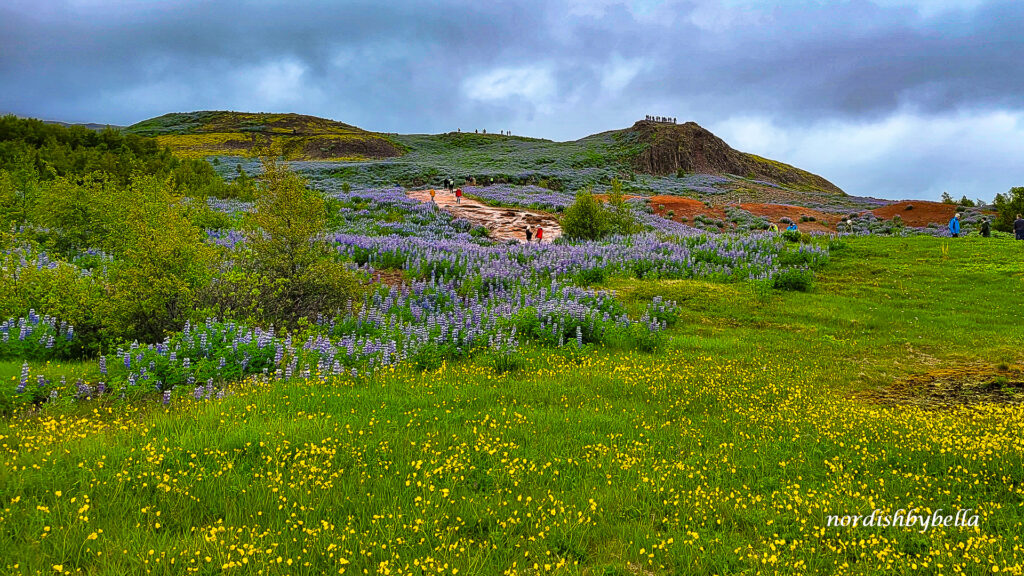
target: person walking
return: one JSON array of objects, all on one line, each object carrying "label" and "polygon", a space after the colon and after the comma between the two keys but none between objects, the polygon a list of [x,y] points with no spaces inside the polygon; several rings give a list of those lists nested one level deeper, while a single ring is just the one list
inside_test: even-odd
[{"label": "person walking", "polygon": [[457,188],[455,191],[456,200],[457,204],[461,204],[461,198],[463,194],[463,192],[461,188]]},{"label": "person walking", "polygon": [[1022,218],[1021,214],[1017,214],[1013,225],[1013,229],[1015,233],[1016,240],[1024,240],[1024,218]]},{"label": "person walking", "polygon": [[980,228],[982,237],[987,238],[991,237],[991,227],[988,218],[985,218]]},{"label": "person walking", "polygon": [[955,213],[950,221],[948,226],[951,236],[955,238],[959,236],[960,232],[960,228],[959,213]]},{"label": "person walking", "polygon": [[436,192],[434,189],[430,189],[429,193],[430,197],[431,203],[436,203],[435,200],[435,196]]},{"label": "person walking", "polygon": [[536,238],[538,243],[542,243],[543,234],[543,230],[542,227],[538,226],[536,230]]},{"label": "person walking", "polygon": [[530,226],[526,226],[525,232],[526,242],[529,243],[532,241],[533,232]]}]

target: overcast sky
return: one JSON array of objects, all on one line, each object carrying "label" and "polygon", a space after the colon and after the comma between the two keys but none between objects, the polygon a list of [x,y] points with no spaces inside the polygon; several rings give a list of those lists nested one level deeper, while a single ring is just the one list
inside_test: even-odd
[{"label": "overcast sky", "polygon": [[825,176],[851,194],[891,198],[936,199],[943,192],[988,200],[1024,180],[1024,2],[971,0],[723,1],[698,0],[326,1],[4,0],[0,4],[0,112],[64,121],[128,124],[165,113],[206,109],[303,113],[327,117],[374,131],[420,133],[483,129],[565,141],[629,125],[649,113],[698,122],[740,150],[783,161]]}]

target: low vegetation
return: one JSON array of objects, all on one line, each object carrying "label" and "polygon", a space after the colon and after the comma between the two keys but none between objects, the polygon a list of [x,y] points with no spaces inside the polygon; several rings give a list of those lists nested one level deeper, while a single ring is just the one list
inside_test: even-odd
[{"label": "low vegetation", "polygon": [[[496,203],[561,207],[564,240],[540,244],[497,242],[454,215],[394,187],[364,187],[270,157],[244,165],[180,160],[145,137],[61,128],[6,117],[0,125],[0,192],[5,195],[0,259],[0,565],[5,573],[501,574],[852,573],[1020,573],[1024,516],[1020,512],[1024,384],[1019,297],[1021,244],[998,232],[994,237],[881,236],[867,224],[843,234],[775,233],[747,211],[723,212],[742,232],[727,232],[725,219],[700,230],[661,217],[642,199],[625,199],[628,181],[609,180],[607,203],[590,193],[481,185],[473,194]],[[965,515],[963,526],[895,527],[835,526],[835,519],[867,515]],[[213,168],[238,176],[230,183],[220,180]],[[1017,188],[996,205],[1013,204]]]}]

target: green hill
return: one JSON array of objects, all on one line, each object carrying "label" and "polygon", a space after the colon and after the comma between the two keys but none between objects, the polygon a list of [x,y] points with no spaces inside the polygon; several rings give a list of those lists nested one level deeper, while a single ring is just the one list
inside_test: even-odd
[{"label": "green hill", "polygon": [[302,161],[337,160],[334,175],[364,186],[401,184],[406,186],[439,185],[443,177],[452,176],[483,182],[538,184],[551,188],[573,190],[585,186],[607,184],[613,177],[628,181],[627,188],[643,193],[734,195],[749,200],[759,198],[793,202],[810,195],[819,200],[846,194],[826,179],[787,164],[738,151],[696,123],[674,124],[641,121],[626,129],[603,132],[574,141],[562,142],[508,135],[459,132],[429,135],[413,134],[386,136],[333,120],[304,115],[207,111],[169,114],[141,122],[125,129],[128,133],[153,137],[180,156],[190,157],[250,155],[257,148],[271,147],[290,160]]},{"label": "green hill", "polygon": [[201,111],[188,113],[172,113],[140,122],[127,128],[126,132],[146,136],[155,137],[160,144],[170,147],[176,154],[188,157],[198,157],[218,155],[245,155],[257,148],[269,148],[280,151],[286,158],[294,160],[360,160],[390,158],[401,155],[404,150],[386,137],[346,124],[318,117],[294,114],[249,113],[222,111]]}]

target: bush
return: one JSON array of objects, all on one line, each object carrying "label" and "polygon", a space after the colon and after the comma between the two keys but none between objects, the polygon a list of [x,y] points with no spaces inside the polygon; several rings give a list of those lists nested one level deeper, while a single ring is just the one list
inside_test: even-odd
[{"label": "bush", "polygon": [[13,318],[0,322],[0,360],[24,359],[37,361],[69,358],[74,356],[74,328],[66,323],[49,316],[40,317],[32,310],[27,317],[15,319]]},{"label": "bush", "polygon": [[791,268],[780,271],[774,278],[774,287],[780,290],[807,292],[813,286],[814,276],[810,270],[798,268]]},{"label": "bush", "polygon": [[601,238],[609,232],[610,226],[606,212],[600,204],[587,189],[577,193],[575,202],[567,208],[561,220],[561,225],[564,235],[568,238],[573,239],[596,240]]},{"label": "bush", "polygon": [[353,273],[331,259],[330,252],[322,236],[326,231],[326,211],[324,198],[317,192],[308,188],[300,177],[271,159],[264,159],[263,179],[254,212],[246,217],[246,265],[258,281],[258,291],[265,321],[294,325],[300,318],[335,312],[358,295],[358,282]]},{"label": "bush", "polygon": [[633,349],[648,352],[654,352],[661,348],[667,340],[666,334],[662,331],[650,330],[644,323],[634,322],[627,327],[615,326],[609,328],[606,335],[606,341],[609,346],[624,349]]},{"label": "bush", "polygon": [[591,268],[582,270],[577,276],[578,283],[583,286],[588,286],[600,283],[606,280],[607,275],[605,268]]},{"label": "bush", "polygon": [[799,231],[793,230],[787,230],[783,231],[781,235],[783,239],[787,241],[796,243],[801,241],[802,235]]}]

